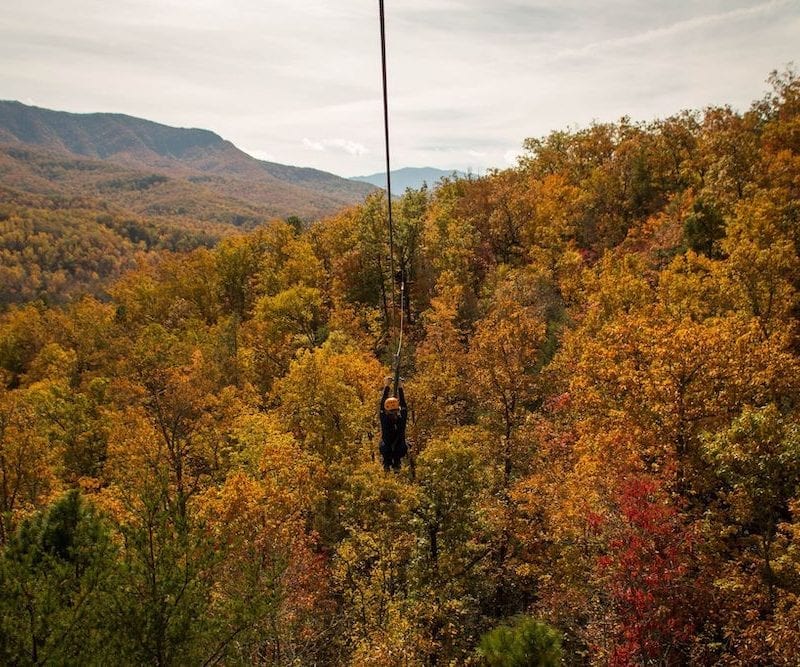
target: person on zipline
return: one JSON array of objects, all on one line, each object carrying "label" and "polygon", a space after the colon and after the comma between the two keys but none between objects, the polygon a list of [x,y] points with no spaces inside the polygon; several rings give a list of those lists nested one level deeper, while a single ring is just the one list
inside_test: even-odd
[{"label": "person on zipline", "polygon": [[388,376],[385,380],[385,384],[380,405],[381,440],[380,450],[383,460],[384,471],[392,470],[397,471],[401,468],[401,460],[408,452],[405,436],[407,416],[407,408],[402,381],[398,383],[398,397],[390,396],[392,377]]}]

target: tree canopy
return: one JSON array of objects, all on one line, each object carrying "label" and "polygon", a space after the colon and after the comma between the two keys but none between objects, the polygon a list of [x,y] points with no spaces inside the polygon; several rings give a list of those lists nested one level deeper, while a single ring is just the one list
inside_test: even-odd
[{"label": "tree canopy", "polygon": [[[60,233],[73,215],[6,204],[0,223],[4,310],[0,322],[0,657],[7,664],[521,665],[796,664],[800,633],[800,354],[797,323],[800,304],[800,81],[791,71],[772,76],[772,92],[743,112],[717,107],[646,123],[622,120],[527,140],[518,167],[476,178],[443,180],[436,188],[407,192],[398,202],[393,263],[409,277],[404,368],[410,450],[401,474],[384,474],[377,458],[379,393],[398,340],[384,197],[379,196],[307,227],[279,220],[177,253],[109,232],[123,223],[113,217],[87,233]],[[68,272],[75,285],[104,275],[108,281],[93,295],[56,287]],[[42,303],[42,291],[58,294],[57,303]],[[127,251],[144,243],[146,260]]]}]

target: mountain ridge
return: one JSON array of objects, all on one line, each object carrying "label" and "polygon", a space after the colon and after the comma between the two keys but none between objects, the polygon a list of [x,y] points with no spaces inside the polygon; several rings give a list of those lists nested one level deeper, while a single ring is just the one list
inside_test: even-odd
[{"label": "mountain ridge", "polygon": [[[391,180],[395,194],[402,194],[407,188],[418,189],[424,184],[433,187],[443,178],[455,176],[459,178],[467,177],[467,174],[458,170],[444,170],[431,167],[405,167],[391,171]],[[371,184],[382,189],[386,189],[386,176],[385,171],[367,175],[350,177],[350,180]]]},{"label": "mountain ridge", "polygon": [[157,172],[169,177],[199,183],[220,195],[234,198],[248,205],[262,207],[270,214],[282,217],[297,215],[309,219],[325,216],[360,201],[375,188],[312,168],[286,165],[259,160],[249,155],[213,131],[199,128],[178,128],[129,115],[103,112],[81,114],[30,106],[17,101],[0,101],[0,144],[29,147],[54,153],[90,159],[147,172]]}]

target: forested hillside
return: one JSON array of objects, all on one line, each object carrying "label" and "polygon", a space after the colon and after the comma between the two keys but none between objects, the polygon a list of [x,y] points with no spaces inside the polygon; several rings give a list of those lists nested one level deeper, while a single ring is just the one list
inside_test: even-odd
[{"label": "forested hillside", "polygon": [[[518,168],[408,193],[395,205],[394,263],[410,280],[404,365],[411,450],[400,473],[384,473],[377,454],[377,405],[398,333],[384,198],[378,196],[302,231],[280,220],[206,248],[142,263],[109,288],[109,302],[83,298],[59,307],[19,304],[0,316],[0,662],[7,664],[158,664],[370,665],[553,664],[584,665],[796,665],[800,638],[800,372],[797,323],[800,280],[800,79],[788,73],[771,77],[773,91],[742,114],[724,106],[644,124],[626,120],[528,140]],[[536,645],[541,663],[511,662],[527,645]]]},{"label": "forested hillside", "polygon": [[[166,250],[180,252],[202,247],[212,247],[222,238],[242,231],[232,224],[191,218],[183,214],[137,215],[97,198],[76,196],[40,195],[19,192],[0,186],[0,313],[11,304],[37,300],[50,304],[61,303],[85,295],[104,297],[106,288],[125,271],[141,263],[155,261],[155,253]],[[227,209],[219,207],[218,214],[224,216]],[[267,218],[253,218],[265,222]]]},{"label": "forested hillside", "polygon": [[159,250],[184,251],[199,247],[212,247],[222,238],[236,232],[253,229],[279,216],[300,225],[362,200],[374,187],[313,169],[293,167],[256,160],[209,130],[175,128],[120,114],[70,114],[0,100],[0,312],[9,304],[34,299],[56,304],[82,294],[104,297],[106,285]]},{"label": "forested hillside", "polygon": [[[87,159],[137,172],[139,179],[156,175],[162,177],[155,185],[166,182],[187,192],[183,203],[198,195],[205,199],[211,194],[219,200],[233,200],[242,205],[261,208],[271,216],[284,217],[294,215],[310,219],[335,212],[344,206],[359,201],[375,188],[319,170],[289,166],[255,159],[209,130],[172,127],[127,115],[106,113],[76,114],[25,105],[18,102],[0,101],[0,144],[37,153],[42,151],[83,161]],[[51,186],[57,185],[64,173],[44,174]],[[118,189],[123,190],[132,178],[129,174]]]}]

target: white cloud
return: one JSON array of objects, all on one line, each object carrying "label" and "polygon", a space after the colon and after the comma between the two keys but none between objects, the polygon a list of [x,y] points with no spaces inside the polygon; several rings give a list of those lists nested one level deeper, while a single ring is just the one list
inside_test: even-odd
[{"label": "white cloud", "polygon": [[369,149],[361,143],[350,140],[339,138],[324,139],[317,141],[305,137],[302,143],[308,149],[315,151],[324,151],[331,149],[354,156],[362,156],[370,153]]},{"label": "white cloud", "polygon": [[503,157],[504,160],[507,165],[512,165],[512,166],[517,164],[517,159],[520,153],[519,149],[511,149],[504,152]]},{"label": "white cloud", "polygon": [[242,148],[243,151],[251,156],[256,158],[260,160],[271,162],[276,162],[277,160],[276,156],[272,153],[256,149],[246,149]]},{"label": "white cloud", "polygon": [[686,32],[712,28],[718,24],[750,18],[777,10],[795,0],[771,0],[751,7],[744,7],[716,13],[702,15],[679,21],[669,25],[645,30],[641,32],[617,38],[588,43],[578,48],[566,49],[559,51],[554,54],[555,59],[574,56],[587,55],[597,51],[617,49],[633,46],[641,46],[660,39],[669,38]]},{"label": "white cloud", "polygon": [[[524,138],[626,115],[645,120],[711,104],[729,103],[740,110],[764,93],[767,73],[797,58],[797,36],[800,32],[800,0],[491,0],[409,0],[387,5],[387,36],[392,167],[431,166],[446,169],[513,165]],[[38,0],[5,3],[0,30],[0,97],[67,111],[117,111],[177,126],[209,128],[239,146],[269,147],[250,152],[269,161],[315,167],[342,174],[377,172],[383,168],[383,126],[377,6],[362,0],[302,3],[291,0],[197,0],[201,7],[183,0]]]},{"label": "white cloud", "polygon": [[331,147],[340,149],[351,155],[358,156],[365,155],[370,152],[364,145],[358,142],[342,139],[333,139],[329,140],[325,140],[325,144]]},{"label": "white cloud", "polygon": [[303,146],[309,150],[318,151],[325,151],[325,147],[323,143],[314,141],[306,137],[304,137],[302,141]]}]

